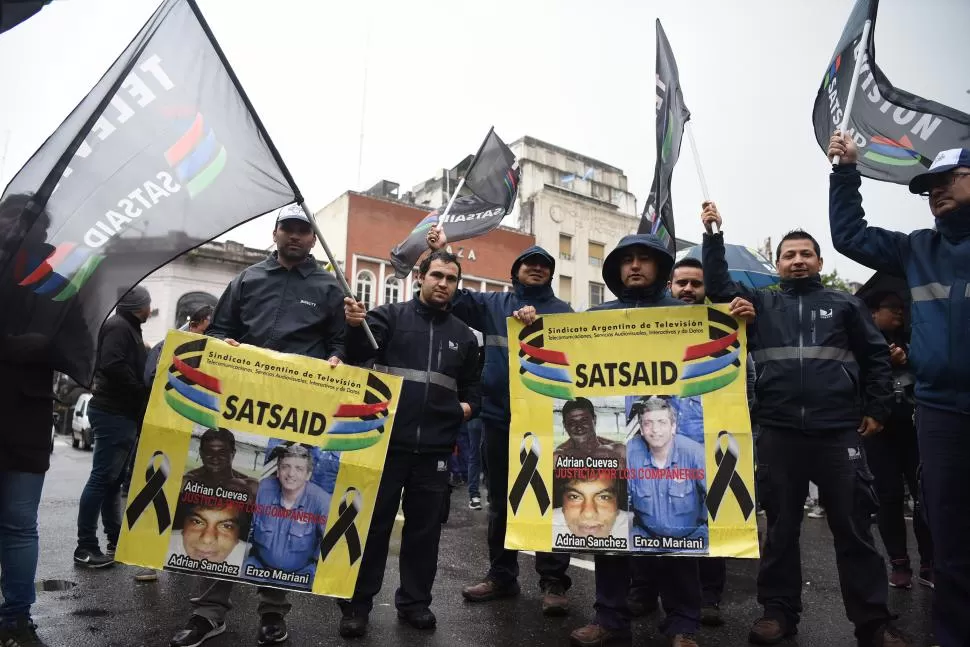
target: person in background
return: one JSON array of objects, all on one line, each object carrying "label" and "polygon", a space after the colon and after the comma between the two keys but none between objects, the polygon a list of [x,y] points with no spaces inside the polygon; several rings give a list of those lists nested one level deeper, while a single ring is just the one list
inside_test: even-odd
[{"label": "person in background", "polygon": [[891,569],[889,583],[891,587],[907,589],[912,587],[913,572],[908,554],[904,513],[904,483],[909,489],[914,499],[913,530],[916,538],[920,559],[917,583],[933,588],[933,554],[932,539],[920,507],[918,474],[920,460],[916,431],[913,423],[914,407],[913,390],[914,380],[909,367],[908,346],[904,328],[904,303],[896,293],[880,291],[867,296],[866,301],[875,324],[882,332],[890,346],[890,359],[892,366],[893,392],[891,412],[882,433],[867,439],[865,443],[868,463],[873,473],[880,504],[878,515],[879,531],[889,557]]},{"label": "person in background", "polygon": [[[116,314],[108,318],[100,330],[93,393],[88,410],[94,441],[94,451],[90,476],[81,494],[78,512],[78,542],[73,558],[76,565],[97,569],[114,565],[114,552],[120,535],[122,518],[121,491],[126,466],[137,439],[137,431],[145,412],[148,391],[142,381],[147,353],[142,337],[141,327],[149,318],[151,311],[151,296],[144,287],[136,286],[122,296],[116,307]],[[107,554],[101,551],[97,535],[97,523],[100,515],[107,538]]]},{"label": "person in background", "polygon": [[909,191],[927,198],[935,227],[919,229],[908,234],[867,225],[860,195],[861,176],[856,164],[858,152],[852,139],[837,131],[830,140],[829,157],[840,156],[840,165],[834,166],[830,177],[829,214],[833,244],[838,251],[853,260],[878,271],[906,278],[912,300],[913,325],[908,358],[915,379],[916,423],[922,469],[922,500],[934,546],[934,626],[936,639],[944,647],[963,647],[970,644],[970,513],[970,490],[966,483],[967,466],[970,462],[970,346],[965,337],[970,326],[970,291],[966,286],[970,257],[970,148],[956,148],[939,152],[928,170],[910,180]]},{"label": "person in background", "polygon": [[[489,555],[489,568],[483,579],[462,588],[462,595],[469,603],[481,603],[516,596],[520,594],[518,552],[505,549],[507,518],[509,433],[510,420],[508,343],[506,318],[530,305],[541,314],[555,314],[573,312],[568,303],[556,297],[552,286],[556,260],[544,248],[533,246],[523,251],[512,263],[510,274],[512,290],[505,292],[481,292],[465,289],[458,289],[453,300],[453,315],[484,335],[485,357],[482,378],[484,397],[481,419],[489,501],[487,539]],[[534,562],[542,595],[541,612],[548,617],[569,614],[568,591],[572,582],[567,572],[570,558],[568,553],[537,553]],[[432,227],[427,236],[430,249],[439,250],[448,244],[442,227]]]},{"label": "person in background", "polygon": [[[468,469],[467,478],[468,482],[469,508],[473,510],[482,510],[480,489],[482,476],[482,439],[483,425],[481,417],[476,417],[465,423],[468,433],[468,450],[467,455]],[[484,366],[484,345],[479,344],[479,374],[481,374]]]},{"label": "person in background", "polygon": [[[198,309],[190,315],[189,320],[177,330],[203,335],[210,325],[214,309],[212,306],[206,305]],[[144,374],[144,380],[146,387],[150,390],[154,381],[164,341],[164,339],[151,348],[147,356]]]}]

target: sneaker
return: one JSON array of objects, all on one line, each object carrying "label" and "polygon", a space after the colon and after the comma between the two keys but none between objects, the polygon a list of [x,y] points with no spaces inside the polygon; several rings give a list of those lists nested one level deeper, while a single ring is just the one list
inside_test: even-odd
[{"label": "sneaker", "polygon": [[468,507],[473,510],[482,510],[482,505],[480,496],[471,496]]},{"label": "sneaker", "polygon": [[775,645],[784,641],[789,637],[797,633],[796,627],[790,627],[777,619],[768,616],[764,616],[756,621],[750,630],[748,638],[749,642],[759,645]]},{"label": "sneaker", "polygon": [[676,634],[671,640],[671,647],[699,647],[699,644],[696,640],[696,636],[693,634]]},{"label": "sneaker", "polygon": [[92,549],[79,547],[75,550],[73,558],[75,563],[85,567],[98,569],[112,566],[115,562],[113,557],[107,556],[101,552],[99,548]]},{"label": "sneaker", "polygon": [[153,582],[158,580],[158,572],[152,569],[146,569],[139,569],[134,576],[135,581],[140,582]]},{"label": "sneaker", "polygon": [[49,647],[38,636],[36,632],[36,625],[27,617],[22,616],[17,618],[15,624],[5,627],[0,627],[0,646],[5,647]]},{"label": "sneaker", "polygon": [[816,519],[820,519],[825,518],[825,510],[820,504],[816,504],[807,514],[808,518]]},{"label": "sneaker", "polygon": [[704,605],[701,610],[701,624],[705,626],[715,627],[724,625],[725,622],[718,604]]},{"label": "sneaker", "polygon": [[343,614],[339,624],[338,631],[339,635],[344,638],[360,638],[366,635],[368,623],[368,614],[365,612],[361,612],[350,610],[346,610]]},{"label": "sneaker", "polygon": [[575,646],[580,647],[600,647],[614,642],[623,641],[629,641],[632,635],[629,629],[625,631],[619,630],[612,630],[596,624],[590,624],[573,631],[570,635],[570,643]]},{"label": "sneaker", "polygon": [[170,641],[170,647],[196,647],[211,638],[219,635],[226,631],[226,626],[225,621],[216,625],[206,619],[197,615],[192,615],[185,628],[176,633]]},{"label": "sneaker", "polygon": [[117,545],[113,543],[108,543],[104,554],[108,557],[114,559],[116,554]]},{"label": "sneaker", "polygon": [[398,620],[405,623],[416,629],[426,631],[433,631],[436,627],[436,618],[433,612],[428,609],[422,609],[414,611],[404,611],[398,610]]},{"label": "sneaker", "polygon": [[818,501],[810,496],[806,498],[806,500],[802,508],[806,511],[812,510],[817,505]]},{"label": "sneaker", "polygon": [[520,588],[518,582],[514,581],[509,584],[501,584],[493,579],[486,577],[485,579],[476,584],[463,588],[462,594],[465,599],[470,602],[484,602],[503,598],[514,597],[520,593]]},{"label": "sneaker", "polygon": [[912,589],[912,571],[908,558],[891,559],[891,571],[889,577],[889,586],[902,589]]},{"label": "sneaker", "polygon": [[911,638],[906,635],[900,630],[889,622],[878,629],[874,634],[868,644],[872,647],[912,647],[913,643]]},{"label": "sneaker", "polygon": [[257,645],[270,645],[285,642],[288,638],[288,630],[283,615],[276,613],[266,613],[261,615],[260,626],[257,633]]},{"label": "sneaker", "polygon": [[917,583],[935,590],[935,584],[933,568],[932,564],[925,563],[920,565],[919,573],[916,579]]},{"label": "sneaker", "polygon": [[543,596],[541,606],[543,615],[551,617],[565,616],[569,614],[569,601],[566,595],[565,587],[559,584],[550,584],[543,588]]}]

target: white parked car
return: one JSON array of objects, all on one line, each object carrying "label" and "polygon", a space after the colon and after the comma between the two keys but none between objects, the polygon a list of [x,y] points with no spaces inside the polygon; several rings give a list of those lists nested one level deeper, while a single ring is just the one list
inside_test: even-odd
[{"label": "white parked car", "polygon": [[72,419],[71,423],[72,433],[72,445],[75,449],[79,447],[85,450],[89,450],[93,447],[93,442],[91,426],[88,416],[88,407],[92,396],[89,392],[80,395],[72,411]]}]

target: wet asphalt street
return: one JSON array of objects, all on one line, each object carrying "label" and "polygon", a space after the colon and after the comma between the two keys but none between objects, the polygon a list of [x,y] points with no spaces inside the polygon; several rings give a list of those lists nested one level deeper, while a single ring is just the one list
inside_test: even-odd
[{"label": "wet asphalt street", "polygon": [[[572,616],[548,620],[540,615],[537,582],[531,555],[520,555],[523,593],[518,599],[472,606],[462,601],[460,587],[481,577],[487,564],[485,541],[486,512],[468,510],[464,491],[454,492],[450,520],[443,533],[433,609],[439,619],[436,633],[421,633],[397,622],[392,595],[397,582],[397,545],[393,543],[383,591],[371,616],[370,634],[363,641],[343,641],[336,632],[339,613],[334,601],[305,594],[291,594],[293,609],[287,618],[291,636],[288,644],[296,647],[326,645],[459,647],[463,646],[544,647],[567,645],[570,630],[587,622],[592,614],[593,586],[592,561],[586,557],[573,563]],[[72,590],[39,592],[34,614],[41,636],[53,647],[163,647],[190,615],[189,599],[197,589],[194,578],[163,573],[155,583],[138,583],[132,578],[136,568],[120,565],[99,571],[74,568],[71,556],[75,546],[77,502],[90,466],[91,453],[73,449],[62,437],[58,437],[40,511],[41,556],[37,580],[62,580],[77,583]],[[786,644],[808,647],[850,647],[856,643],[842,607],[830,534],[824,521],[805,519],[802,545],[805,612],[797,639]],[[722,628],[702,630],[700,644],[706,647],[747,646],[747,630],[760,611],[755,601],[756,561],[730,561],[727,593],[722,608],[728,623]],[[226,633],[205,643],[206,647],[254,646],[257,623],[255,589],[238,585]],[[931,591],[917,585],[912,591],[890,591],[891,609],[900,615],[900,626],[915,637],[918,647],[931,645],[929,614]],[[633,645],[648,647],[668,644],[656,630],[657,616],[636,621]],[[911,552],[916,542],[910,537]]]}]

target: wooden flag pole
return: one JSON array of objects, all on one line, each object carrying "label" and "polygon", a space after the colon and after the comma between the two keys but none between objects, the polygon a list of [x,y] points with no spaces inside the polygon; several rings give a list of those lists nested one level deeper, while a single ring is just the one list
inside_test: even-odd
[{"label": "wooden flag pole", "polygon": [[[863,56],[861,54],[856,57],[844,114],[842,121],[838,127],[844,137],[848,126],[855,100],[858,84],[859,74],[863,60]],[[867,46],[872,24],[871,18],[864,23],[860,44],[863,50],[867,50]],[[840,156],[834,156],[832,159],[832,165],[840,165]]]},{"label": "wooden flag pole", "polygon": [[[299,204],[310,223],[312,230],[321,244],[328,259],[333,269],[333,273],[344,292],[346,296],[356,300],[356,297],[352,291],[343,272],[340,268],[335,258],[315,220],[303,201],[300,201]],[[373,349],[377,351],[379,347],[365,319],[363,323],[363,329]]]}]

